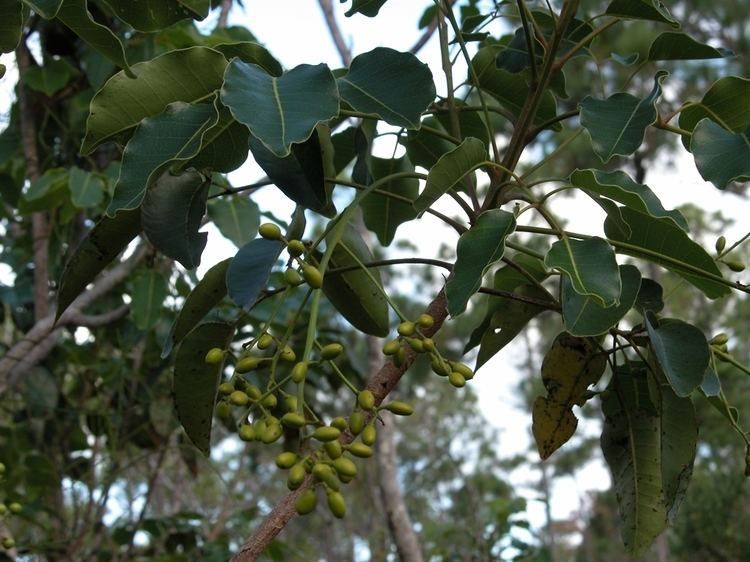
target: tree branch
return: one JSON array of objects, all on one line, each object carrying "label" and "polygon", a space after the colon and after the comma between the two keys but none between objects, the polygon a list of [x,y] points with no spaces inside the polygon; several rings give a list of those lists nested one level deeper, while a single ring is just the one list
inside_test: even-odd
[{"label": "tree branch", "polygon": [[[310,474],[298,489],[286,494],[268,515],[257,530],[245,543],[237,554],[231,558],[231,562],[253,562],[260,556],[272,540],[282,531],[285,526],[295,515],[295,502],[302,492],[313,484],[313,477]],[[382,365],[380,369],[371,379],[367,387],[372,392],[376,399],[376,405],[380,405],[386,396],[391,392],[398,382],[414,361],[417,355],[409,346],[405,346],[406,358],[400,368],[390,361]],[[434,325],[429,329],[422,330],[425,336],[430,337],[439,330],[447,317],[445,290],[441,290],[429,305],[426,312],[434,318]],[[344,432],[341,439],[344,445],[354,440],[350,433]]]},{"label": "tree branch", "polygon": [[222,29],[227,27],[229,13],[230,13],[233,4],[233,0],[222,0],[221,2],[219,16],[217,23],[217,29]]}]

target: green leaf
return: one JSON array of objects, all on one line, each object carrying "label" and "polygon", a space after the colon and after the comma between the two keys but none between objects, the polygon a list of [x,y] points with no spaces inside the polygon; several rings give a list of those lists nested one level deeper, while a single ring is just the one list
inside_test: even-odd
[{"label": "green leaf", "polygon": [[409,130],[405,136],[403,135],[399,137],[399,141],[405,148],[410,161],[415,165],[430,170],[443,155],[454,149],[456,145],[443,137],[426,130],[427,127],[439,130],[443,130],[441,123],[434,116],[430,116],[422,121],[422,127],[418,130]]},{"label": "green leaf", "polygon": [[682,214],[678,210],[666,211],[658,198],[647,185],[637,183],[623,171],[606,172],[592,169],[585,170],[575,170],[570,176],[569,180],[571,184],[582,189],[596,200],[596,195],[601,195],[633,209],[649,215],[655,218],[661,218],[671,221],[685,232],[689,230],[687,222]]},{"label": "green leaf", "polygon": [[675,32],[664,32],[657,37],[653,42],[649,50],[648,59],[653,61],[662,60],[697,60],[729,57],[734,55],[734,52],[728,49],[720,47],[716,48],[706,44],[700,43],[685,33]]},{"label": "green leaf", "polygon": [[145,195],[142,206],[142,222],[144,231],[151,243],[163,254],[176,260],[187,269],[194,269],[199,265],[202,253],[207,241],[207,234],[198,232],[205,211],[209,184],[204,176],[196,171],[190,170],[177,175],[167,172],[157,179]]},{"label": "green leaf", "polygon": [[105,217],[96,224],[76,249],[64,268],[61,278],[57,299],[56,320],[74,300],[96,277],[103,269],[119,255],[138,234],[141,229],[140,210],[119,212],[114,218]]},{"label": "green leaf", "polygon": [[164,349],[171,349],[171,345],[178,345],[198,324],[214,306],[220,303],[227,293],[226,278],[227,271],[233,258],[227,258],[210,268],[186,298],[182,307],[175,321],[170,340],[170,345]]},{"label": "green leaf", "polygon": [[667,509],[663,497],[661,425],[656,408],[650,398],[646,368],[631,372],[622,366],[615,370],[610,388],[602,396],[602,408],[605,418],[601,441],[602,451],[611,470],[614,488],[617,495],[621,522],[621,533],[627,550],[636,557],[645,552],[659,534],[665,529],[667,521]]},{"label": "green leaf", "polygon": [[[412,201],[417,197],[419,190],[419,183],[417,179],[408,177],[389,180],[379,185],[378,191],[389,193],[408,199],[405,201],[389,197],[373,191],[361,202],[360,206],[366,227],[377,236],[378,240],[382,246],[389,246],[394,239],[397,228],[402,224],[415,218],[417,214],[412,205]],[[379,180],[393,174],[403,172],[414,172],[414,167],[407,157],[388,159],[379,158],[372,156],[370,160],[370,169],[374,180]]]},{"label": "green leaf", "polygon": [[252,41],[239,41],[241,42],[221,43],[212,46],[213,49],[223,53],[228,62],[235,57],[239,58],[243,62],[258,65],[269,74],[276,77],[280,77],[283,73],[283,69],[281,65],[264,46]]},{"label": "green leaf", "polygon": [[116,16],[138,31],[147,32],[157,31],[170,26],[184,19],[194,17],[198,14],[183,5],[183,2],[176,0],[103,0],[105,4],[109,5]]},{"label": "green leaf", "polygon": [[516,224],[515,218],[513,214],[500,209],[495,209],[482,213],[472,227],[460,236],[457,246],[457,257],[453,271],[453,276],[447,281],[446,288],[447,308],[450,315],[454,317],[462,313],[465,309],[470,298],[480,287],[483,276],[488,268],[502,258],[505,250],[505,238],[514,231]]},{"label": "green leaf", "polygon": [[645,316],[646,326],[655,356],[669,383],[679,397],[686,397],[702,383],[710,358],[710,354],[706,338],[698,328],[680,320],[674,319],[665,319],[657,320],[653,312],[647,312]]},{"label": "green leaf", "polygon": [[[733,76],[729,76],[717,80],[705,94],[700,102],[688,102],[680,113],[679,124],[680,128],[691,132],[701,120],[707,117],[716,122],[726,129],[735,133],[743,133],[750,125],[750,79]],[[686,142],[687,139],[683,138],[683,142],[688,146]]]},{"label": "green leaf", "polygon": [[211,9],[211,0],[178,0],[179,3],[183,5],[186,9],[190,10],[195,18],[200,20],[206,17],[209,13]]},{"label": "green leaf", "polygon": [[642,277],[640,286],[634,307],[637,310],[644,316],[647,310],[656,313],[660,312],[664,308],[663,293],[663,289],[661,285],[652,279]]},{"label": "green leaf", "polygon": [[23,28],[23,11],[21,2],[18,0],[3,0],[0,4],[0,52],[11,52],[15,49],[19,42]]},{"label": "green leaf", "polygon": [[474,171],[481,164],[488,159],[485,145],[478,139],[469,137],[453,150],[441,156],[438,161],[429,171],[425,189],[414,202],[414,208],[421,214],[443,195],[451,189],[470,173]]},{"label": "green leaf", "polygon": [[721,273],[712,257],[699,245],[690,239],[684,231],[663,221],[625,207],[620,209],[623,223],[630,234],[626,235],[611,214],[604,221],[604,231],[608,238],[614,241],[627,243],[629,247],[619,247],[618,252],[654,262],[678,274],[703,292],[711,299],[731,294],[731,290],[720,282],[702,277],[682,266],[687,265],[721,278]]},{"label": "green leaf", "polygon": [[128,143],[123,154],[119,177],[115,187],[114,194],[107,211],[110,215],[120,209],[133,209],[141,204],[146,193],[159,176],[175,161],[185,161],[194,157],[200,149],[204,133],[217,122],[218,117],[215,108],[210,104],[190,104],[176,102],[168,105],[164,113],[143,119]]},{"label": "green leaf", "polygon": [[247,126],[252,134],[279,159],[291,154],[292,145],[309,139],[317,124],[328,120],[338,115],[339,105],[335,79],[327,65],[300,65],[279,77],[272,76],[256,65],[233,59],[227,67],[221,94],[222,101],[231,111],[236,120]]},{"label": "green leaf", "polygon": [[171,51],[151,60],[133,65],[132,69],[136,79],[129,78],[121,71],[108,80],[91,101],[86,133],[81,150],[84,155],[91,153],[96,146],[120,133],[137,126],[144,118],[154,116],[163,112],[169,104],[178,101],[189,103],[209,98],[213,92],[221,87],[226,60],[221,53],[205,47],[194,47],[186,49]]},{"label": "green leaf", "polygon": [[123,46],[118,37],[109,28],[98,23],[94,20],[87,8],[87,0],[64,0],[56,15],[58,19],[89,45],[119,67],[123,68],[125,73],[132,77],[132,70],[127,61]]},{"label": "green leaf", "polygon": [[589,386],[596,384],[607,366],[606,355],[600,351],[594,340],[575,337],[562,332],[557,336],[550,349],[545,356],[542,366],[542,380],[547,391],[547,396],[538,396],[534,403],[532,413],[532,430],[541,459],[545,459],[570,439],[576,430],[578,421],[572,410],[573,406],[582,406],[587,399],[586,394]]},{"label": "green leaf", "polygon": [[43,93],[50,97],[63,88],[71,79],[75,75],[75,71],[67,62],[62,59],[54,59],[41,66],[37,66],[30,68],[24,73],[23,80],[30,88]]},{"label": "green leaf", "polygon": [[219,107],[219,118],[217,123],[203,132],[200,151],[197,155],[184,166],[193,167],[200,170],[204,169],[216,172],[225,173],[231,172],[243,164],[246,160],[248,155],[250,134],[248,129],[242,124],[234,120],[229,110],[223,106]]},{"label": "green leaf", "polygon": [[137,328],[144,331],[153,328],[159,320],[162,313],[162,305],[168,294],[166,279],[163,275],[152,270],[148,270],[137,276],[133,281],[133,286],[131,292],[131,312],[133,320]]},{"label": "green leaf", "polygon": [[736,181],[741,182],[750,180],[750,127],[747,131],[740,133],[731,133],[710,119],[706,118],[701,120],[694,128],[690,141],[690,150],[693,154],[696,166],[703,179],[712,182],[718,189],[724,189],[732,182]]},{"label": "green leaf", "polygon": [[46,19],[51,19],[56,16],[64,0],[24,0],[25,5],[26,4],[39,15]]},{"label": "green leaf", "polygon": [[613,249],[607,241],[597,237],[584,240],[574,240],[566,237],[554,243],[546,255],[544,262],[547,267],[559,269],[567,274],[571,282],[573,290],[582,295],[591,297],[604,308],[618,305],[622,286],[618,267]]},{"label": "green leaf", "polygon": [[436,94],[432,74],[429,67],[410,53],[405,53],[384,47],[378,47],[354,58],[347,74],[337,79],[339,91],[342,99],[356,111],[377,115],[389,124],[410,129],[419,129],[421,113],[433,102]]},{"label": "green leaf", "polygon": [[69,187],[73,204],[79,208],[89,208],[97,205],[102,201],[106,187],[105,182],[99,175],[84,171],[74,165],[69,171]]},{"label": "green leaf", "polygon": [[226,284],[229,297],[239,306],[248,311],[254,304],[261,292],[266,286],[272,269],[276,264],[284,245],[281,241],[259,238],[249,242],[238,251],[228,269],[226,275]]},{"label": "green leaf", "polygon": [[177,415],[187,435],[198,449],[208,456],[210,452],[210,435],[218,385],[224,368],[223,361],[219,364],[207,364],[204,359],[208,351],[213,348],[227,349],[234,333],[234,327],[228,324],[215,322],[202,324],[188,334],[180,346],[176,356],[173,383],[173,390]]},{"label": "green leaf", "polygon": [[[366,271],[360,268],[342,273],[325,272],[322,290],[331,303],[354,327],[367,334],[383,337],[389,333],[389,306],[382,293],[382,283],[379,271],[375,268],[370,268]],[[329,271],[339,268],[358,267],[358,261],[364,264],[373,261],[373,256],[360,236],[352,226],[348,225],[340,241],[333,250],[328,266]]]},{"label": "green leaf", "polygon": [[352,161],[358,155],[355,146],[355,136],[360,127],[347,127],[347,128],[331,136],[331,141],[334,148],[334,168],[336,175],[342,172]]},{"label": "green leaf", "polygon": [[580,103],[580,122],[590,135],[595,153],[605,163],[616,155],[631,155],[642,145],[646,129],[656,121],[657,115],[655,103],[662,94],[661,83],[668,74],[666,71],[658,71],[655,77],[654,86],[648,97],[641,99],[627,93],[619,92],[604,100],[599,100],[587,95]]},{"label": "green leaf", "polygon": [[224,237],[233,242],[238,248],[243,246],[255,238],[260,222],[260,212],[257,204],[246,197],[238,196],[230,196],[214,199],[208,206],[208,214]]},{"label": "green leaf", "polygon": [[388,0],[352,0],[352,6],[345,14],[345,16],[350,17],[356,13],[360,13],[368,17],[375,17],[378,13],[380,9],[385,3]]},{"label": "green leaf", "polygon": [[[496,67],[496,55],[503,46],[493,45],[492,46],[482,47],[472,59],[471,63],[477,76],[478,86],[494,97],[515,116],[519,116],[522,108],[530,94],[529,86],[523,74],[514,74]],[[543,95],[538,109],[535,115],[533,123],[538,126],[555,117],[556,113],[556,102],[552,93],[548,90]],[[472,75],[469,75],[468,82],[473,83]],[[552,127],[559,129],[559,125]]]},{"label": "green leaf", "polygon": [[619,268],[622,281],[622,289],[619,300],[619,304],[606,308],[601,306],[594,298],[577,293],[573,288],[569,277],[565,274],[562,279],[561,299],[562,303],[564,324],[567,331],[576,336],[594,336],[606,333],[611,328],[617,324],[634,305],[641,283],[641,276],[639,270],[633,265],[620,265]]},{"label": "green leaf", "polygon": [[675,28],[679,28],[680,24],[677,20],[673,18],[669,12],[660,0],[613,0],[606,9],[606,14],[623,18],[648,20],[671,24],[670,25]]}]

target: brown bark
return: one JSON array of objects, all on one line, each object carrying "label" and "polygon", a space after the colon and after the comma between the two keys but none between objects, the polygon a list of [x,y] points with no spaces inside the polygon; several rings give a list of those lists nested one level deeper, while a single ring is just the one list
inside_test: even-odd
[{"label": "brown bark", "polygon": [[220,7],[219,17],[217,23],[217,28],[222,29],[226,27],[228,22],[228,17],[231,10],[233,4],[233,0],[222,0]]}]

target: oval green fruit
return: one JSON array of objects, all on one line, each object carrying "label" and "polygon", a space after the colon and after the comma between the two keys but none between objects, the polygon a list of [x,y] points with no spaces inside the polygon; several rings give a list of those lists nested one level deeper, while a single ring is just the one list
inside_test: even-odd
[{"label": "oval green fruit", "polygon": [[257,347],[262,350],[265,350],[271,347],[274,343],[274,339],[270,334],[264,333],[266,334],[261,335],[257,343]]},{"label": "oval green fruit", "polygon": [[354,456],[362,458],[368,458],[372,456],[373,452],[371,447],[362,443],[357,442],[349,444],[347,448],[348,452]]},{"label": "oval green fruit", "polygon": [[466,380],[472,379],[474,375],[474,371],[467,365],[463,363],[451,361],[450,364],[452,371],[456,371],[460,373]]},{"label": "oval green fruit", "polygon": [[276,225],[272,223],[264,223],[259,226],[258,231],[260,236],[268,240],[280,240],[282,236],[280,228]]},{"label": "oval green fruit", "polygon": [[265,444],[270,444],[276,441],[281,437],[283,433],[283,429],[280,423],[277,422],[273,423],[267,423],[264,431],[261,435],[261,441]]},{"label": "oval green fruit", "polygon": [[287,284],[293,287],[299,286],[303,281],[302,277],[296,269],[288,268],[284,274],[284,279]]},{"label": "oval green fruit", "polygon": [[304,426],[306,422],[305,418],[301,415],[295,412],[290,412],[283,415],[280,420],[283,425],[289,427],[293,428],[298,429]]},{"label": "oval green fruit", "polygon": [[744,271],[745,267],[746,267],[744,263],[740,261],[736,260],[730,260],[724,262],[731,271],[736,272],[740,272]]},{"label": "oval green fruit", "polygon": [[227,396],[234,392],[235,388],[233,384],[228,382],[227,382],[220,384],[218,388],[218,393],[223,396]]},{"label": "oval green fruit", "polygon": [[389,356],[395,355],[401,348],[401,343],[397,340],[391,340],[384,345],[382,349],[384,355]]},{"label": "oval green fruit", "polygon": [[351,459],[344,457],[340,457],[332,462],[332,466],[336,472],[340,475],[346,476],[353,477],[357,474],[357,468],[355,463]]},{"label": "oval green fruit", "polygon": [[297,461],[297,455],[292,452],[282,452],[276,457],[275,462],[278,467],[282,469],[289,469],[294,466]]},{"label": "oval green fruit", "polygon": [[299,384],[303,381],[306,375],[308,368],[308,362],[298,362],[293,368],[291,373],[291,377],[294,382]]},{"label": "oval green fruit", "polygon": [[296,359],[296,355],[293,349],[289,345],[285,345],[283,349],[279,353],[279,358],[284,361],[289,362],[294,362]]},{"label": "oval green fruit", "polygon": [[295,503],[295,510],[300,515],[305,515],[311,513],[315,509],[317,502],[317,495],[314,489],[310,488],[303,491],[300,495]]},{"label": "oval green fruit", "polygon": [[311,288],[316,289],[320,289],[323,285],[323,274],[315,267],[307,264],[302,267],[302,275],[305,280]]},{"label": "oval green fruit", "polygon": [[[16,544],[14,539],[10,537],[6,537],[2,539],[2,546],[6,549],[10,549],[14,548]],[[330,505],[330,500],[329,502],[329,507]]]},{"label": "oval green fruit", "polygon": [[287,246],[287,250],[289,254],[293,257],[297,257],[301,255],[305,252],[305,246],[303,242],[299,240],[295,239],[289,241]]},{"label": "oval green fruit", "polygon": [[426,329],[431,328],[434,324],[434,318],[430,315],[425,313],[420,315],[417,320],[417,323],[420,328]]},{"label": "oval green fruit", "polygon": [[278,401],[277,397],[273,394],[269,394],[264,398],[263,399],[261,403],[264,407],[271,409],[275,408],[277,405]]},{"label": "oval green fruit", "polygon": [[334,460],[339,458],[343,453],[343,449],[341,443],[337,440],[325,442],[323,446],[326,453],[330,459]]},{"label": "oval green fruit", "polygon": [[722,235],[716,240],[715,244],[715,248],[717,253],[721,253],[724,249],[726,245],[726,237]]},{"label": "oval green fruit", "polygon": [[434,341],[430,338],[423,338],[422,342],[422,346],[425,352],[429,352],[431,353],[435,351],[436,347]]},{"label": "oval green fruit", "polygon": [[414,351],[418,353],[424,353],[426,350],[423,343],[423,340],[418,338],[407,338],[407,342]]},{"label": "oval green fruit", "polygon": [[231,412],[231,407],[229,403],[225,401],[221,401],[216,404],[215,410],[216,416],[221,419],[225,419],[229,417]]},{"label": "oval green fruit", "polygon": [[255,401],[259,400],[262,395],[262,393],[258,387],[253,384],[249,383],[244,386],[244,392],[249,396],[251,400]]},{"label": "oval green fruit", "polygon": [[260,363],[260,359],[256,357],[245,357],[238,361],[235,367],[235,372],[242,374],[249,372],[256,369]]},{"label": "oval green fruit", "polygon": [[338,439],[341,433],[339,429],[334,427],[328,426],[324,426],[316,429],[312,434],[312,438],[322,442],[333,441]]},{"label": "oval green fruit", "polygon": [[408,416],[413,414],[413,407],[409,404],[405,402],[401,401],[390,401],[385,407],[385,409],[397,415],[404,416]]},{"label": "oval green fruit", "polygon": [[363,430],[361,434],[361,438],[362,442],[366,445],[371,446],[375,443],[377,436],[377,432],[375,426],[372,424],[368,424]]},{"label": "oval green fruit", "polygon": [[320,353],[321,358],[325,360],[331,360],[337,357],[343,353],[344,349],[343,345],[339,343],[332,343],[328,344],[321,348]]},{"label": "oval green fruit", "polygon": [[285,410],[289,412],[297,412],[298,401],[296,396],[288,395],[285,396],[283,401]]},{"label": "oval green fruit", "polygon": [[466,380],[462,374],[456,371],[452,371],[448,377],[450,384],[457,388],[460,388],[466,385]]},{"label": "oval green fruit", "polygon": [[397,328],[397,332],[402,336],[407,337],[413,336],[416,330],[416,327],[414,323],[409,321],[404,321],[399,324]]},{"label": "oval green fruit", "polygon": [[368,411],[372,410],[375,406],[375,398],[373,394],[370,390],[365,389],[359,392],[357,397],[357,401],[360,407],[364,410]]},{"label": "oval green fruit", "polygon": [[215,347],[210,349],[206,354],[204,360],[206,364],[214,365],[219,364],[224,360],[225,350]]},{"label": "oval green fruit", "polygon": [[320,481],[325,483],[328,487],[334,490],[338,490],[339,484],[334,471],[328,464],[322,463],[315,463],[312,470],[313,477]]},{"label": "oval green fruit", "polygon": [[297,489],[301,485],[304,480],[307,473],[303,463],[298,463],[290,468],[289,475],[287,480],[287,484],[288,488],[292,490]]},{"label": "oval green fruit", "polygon": [[21,513],[22,509],[23,509],[21,504],[17,502],[11,502],[8,507],[11,513],[16,514],[17,514]]},{"label": "oval green fruit", "polygon": [[343,518],[346,513],[346,505],[343,496],[338,492],[332,492],[328,494],[327,500],[328,506],[332,514],[337,518]]},{"label": "oval green fruit", "polygon": [[240,407],[245,406],[249,403],[250,399],[248,395],[244,392],[239,390],[234,390],[229,396],[229,401],[232,405]]},{"label": "oval green fruit", "polygon": [[255,431],[252,425],[248,424],[242,424],[239,429],[238,433],[239,437],[242,441],[249,442],[254,440],[256,436]]},{"label": "oval green fruit", "polygon": [[337,416],[337,417],[333,419],[330,423],[330,425],[337,428],[341,431],[345,431],[347,428],[347,422],[345,418],[341,416]]},{"label": "oval green fruit", "polygon": [[349,424],[348,422],[350,432],[355,436],[361,433],[365,426],[365,422],[364,415],[358,411],[354,411],[349,417]]},{"label": "oval green fruit", "polygon": [[727,344],[729,339],[729,338],[727,334],[722,332],[714,336],[709,342],[709,344],[714,345],[720,345]]}]

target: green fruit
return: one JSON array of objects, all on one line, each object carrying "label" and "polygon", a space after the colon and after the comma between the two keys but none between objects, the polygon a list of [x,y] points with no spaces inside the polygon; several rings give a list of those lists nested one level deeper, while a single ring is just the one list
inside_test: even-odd
[{"label": "green fruit", "polygon": [[329,458],[333,460],[342,456],[343,450],[341,443],[337,440],[325,442],[323,446],[325,451]]},{"label": "green fruit", "polygon": [[257,346],[259,349],[264,350],[269,348],[273,345],[275,340],[270,334],[264,334],[258,339]]},{"label": "green fruit", "polygon": [[259,418],[253,423],[253,427],[257,438],[259,438],[264,433],[266,429],[267,423],[265,418]]},{"label": "green fruit", "polygon": [[434,342],[431,338],[425,338],[422,340],[422,344],[424,351],[429,352],[431,353],[435,351],[436,348]]},{"label": "green fruit", "polygon": [[413,336],[416,330],[416,327],[414,323],[409,321],[406,321],[399,324],[397,328],[397,332],[402,336],[407,337]]},{"label": "green fruit", "polygon": [[331,421],[330,425],[337,428],[341,431],[345,431],[347,428],[347,422],[345,418],[341,416],[338,416]]},{"label": "green fruit", "polygon": [[305,280],[311,288],[316,289],[320,289],[323,284],[323,275],[316,267],[309,265],[304,265],[302,268],[302,275]]},{"label": "green fruit", "polygon": [[225,353],[222,349],[215,347],[209,350],[206,355],[204,360],[206,364],[215,365],[219,364],[223,361]]},{"label": "green fruit", "polygon": [[449,376],[452,370],[449,364],[436,355],[431,355],[431,368],[437,375],[442,376]]},{"label": "green fruit", "polygon": [[5,464],[0,462],[0,474],[4,474],[6,469]]},{"label": "green fruit", "polygon": [[393,401],[388,403],[385,407],[385,409],[397,415],[404,416],[408,416],[413,414],[413,407],[409,404],[405,402],[401,401]]},{"label": "green fruit", "polygon": [[298,402],[297,397],[290,395],[284,396],[284,407],[286,411],[291,412],[296,412],[297,410]]},{"label": "green fruit", "polygon": [[292,381],[296,383],[301,383],[304,379],[306,375],[308,368],[308,362],[298,362],[293,368],[291,374]]},{"label": "green fruit", "polygon": [[313,433],[311,437],[317,440],[323,442],[333,441],[338,439],[341,433],[339,429],[334,427],[328,426],[318,427]]},{"label": "green fruit", "polygon": [[21,504],[17,502],[13,502],[8,506],[11,513],[15,514],[19,514],[22,510],[23,509]]},{"label": "green fruit", "polygon": [[405,361],[406,359],[406,352],[405,350],[402,346],[398,351],[392,358],[393,362],[397,367],[401,367]]},{"label": "green fruit", "polygon": [[276,457],[275,462],[278,467],[282,469],[289,469],[294,466],[297,461],[297,455],[292,452],[282,452]]},{"label": "green fruit", "polygon": [[431,328],[434,324],[434,319],[431,315],[427,314],[422,314],[417,318],[417,323],[420,328],[426,329]]},{"label": "green fruit", "polygon": [[361,441],[366,445],[370,446],[374,444],[377,437],[377,433],[376,429],[374,425],[371,424],[366,426],[363,430],[361,434]]},{"label": "green fruit", "polygon": [[219,394],[223,396],[227,396],[231,394],[235,390],[234,385],[228,382],[219,385],[218,390]]},{"label": "green fruit", "polygon": [[261,404],[265,407],[270,409],[275,408],[278,402],[277,397],[273,394],[269,394],[262,400]]},{"label": "green fruit", "polygon": [[257,368],[260,363],[260,359],[256,357],[245,357],[238,361],[235,367],[235,372],[241,374],[249,372]]},{"label": "green fruit", "polygon": [[304,426],[306,422],[305,418],[301,415],[295,412],[290,412],[283,415],[280,420],[283,425],[289,427],[293,428],[298,429]]},{"label": "green fruit", "polygon": [[423,353],[426,351],[423,344],[422,340],[418,338],[407,338],[407,342],[414,351],[418,353]]},{"label": "green fruit", "polygon": [[270,240],[281,240],[282,234],[280,228],[276,225],[272,223],[265,223],[260,225],[258,229],[258,233],[264,238]]},{"label": "green fruit", "polygon": [[375,398],[372,392],[366,389],[359,392],[357,397],[357,401],[360,407],[364,410],[371,411],[375,406]]},{"label": "green fruit", "polygon": [[474,375],[474,371],[464,363],[456,362],[451,361],[450,364],[452,371],[456,371],[460,373],[466,380],[470,380]]},{"label": "green fruit", "polygon": [[364,458],[368,458],[372,456],[373,452],[371,447],[362,443],[356,442],[346,446],[349,453],[357,457]]},{"label": "green fruit", "polygon": [[714,336],[709,342],[709,344],[714,345],[722,345],[728,343],[729,338],[727,334],[722,332]]},{"label": "green fruit", "polygon": [[[15,545],[16,544],[14,540],[15,539],[9,538],[11,537],[7,537],[2,539],[2,546],[6,549],[12,549]],[[330,505],[330,499],[329,501],[329,507]]]},{"label": "green fruit", "polygon": [[296,355],[293,349],[289,345],[285,345],[283,349],[280,351],[279,356],[280,359],[287,362],[294,362],[296,359]]},{"label": "green fruit", "polygon": [[360,411],[355,411],[350,415],[349,420],[349,429],[351,433],[355,436],[362,432],[365,426],[365,421],[364,416]]},{"label": "green fruit", "polygon": [[323,482],[331,488],[338,491],[339,484],[334,471],[328,464],[320,463],[315,463],[312,470],[312,476],[319,481]]},{"label": "green fruit", "polygon": [[462,374],[456,371],[452,371],[448,377],[450,384],[457,388],[460,388],[466,385],[466,380]]},{"label": "green fruit", "polygon": [[255,440],[256,435],[255,431],[252,425],[246,424],[242,424],[239,429],[238,433],[240,440],[247,442]]},{"label": "green fruit", "polygon": [[231,412],[231,407],[229,403],[225,401],[220,401],[215,408],[215,412],[217,416],[222,419],[225,419],[229,417]]},{"label": "green fruit", "polygon": [[290,268],[285,271],[284,275],[284,279],[287,284],[293,287],[300,285],[303,281],[302,276],[294,269]]},{"label": "green fruit", "polygon": [[715,248],[717,253],[721,253],[724,249],[726,245],[726,240],[725,236],[721,236],[716,240],[715,244]]},{"label": "green fruit", "polygon": [[736,272],[740,272],[744,271],[745,267],[746,267],[745,264],[740,261],[736,260],[730,260],[724,262],[731,271]]},{"label": "green fruit", "polygon": [[305,489],[300,495],[295,504],[295,510],[300,515],[305,515],[311,513],[315,509],[317,502],[317,495],[314,489]]},{"label": "green fruit", "polygon": [[261,435],[261,441],[265,444],[270,444],[276,441],[281,437],[283,433],[283,429],[280,423],[277,422],[273,423],[268,423],[267,421],[265,429]]},{"label": "green fruit", "polygon": [[382,350],[384,355],[389,356],[395,355],[401,348],[401,343],[397,340],[391,340],[384,345]]},{"label": "green fruit", "polygon": [[337,518],[343,518],[346,513],[346,505],[343,496],[338,492],[332,492],[328,494],[327,500],[328,506],[332,514]]},{"label": "green fruit", "polygon": [[344,347],[339,343],[332,343],[324,346],[320,351],[320,355],[323,360],[331,360],[339,356],[344,351]]},{"label": "green fruit", "polygon": [[288,252],[291,256],[296,257],[302,255],[305,251],[305,246],[303,242],[299,240],[294,239],[289,241],[287,247]]},{"label": "green fruit", "polygon": [[301,485],[305,478],[306,474],[307,474],[303,463],[298,463],[291,467],[287,481],[287,485],[289,489],[293,490],[297,488]]},{"label": "green fruit", "polygon": [[229,401],[232,405],[240,407],[245,406],[249,403],[250,399],[248,395],[244,392],[239,390],[234,390],[229,396]]},{"label": "green fruit", "polygon": [[259,400],[262,395],[262,393],[258,387],[249,383],[245,385],[244,392],[249,396],[251,400],[255,401]]},{"label": "green fruit", "polygon": [[356,465],[353,461],[348,458],[344,457],[340,457],[332,462],[332,466],[336,472],[340,475],[354,477],[357,473],[357,469]]}]

